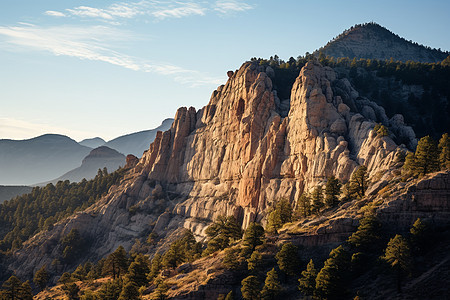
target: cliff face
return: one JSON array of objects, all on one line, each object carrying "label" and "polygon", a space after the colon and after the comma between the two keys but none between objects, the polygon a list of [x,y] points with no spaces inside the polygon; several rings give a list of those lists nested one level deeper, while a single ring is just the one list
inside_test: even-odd
[{"label": "cliff face", "polygon": [[[162,237],[158,245],[148,250],[152,253],[167,246],[167,241],[183,227],[191,229],[198,237],[204,236],[204,228],[220,214],[235,215],[245,228],[250,221],[263,220],[271,203],[283,197],[295,202],[302,192],[326,181],[327,177],[334,175],[344,182],[348,181],[354,169],[360,164],[366,165],[371,176],[390,173],[396,163],[396,154],[405,150],[395,144],[390,136],[380,137],[372,130],[376,121],[395,126],[395,132],[411,132],[404,124],[389,121],[382,108],[365,98],[361,98],[346,79],[337,79],[334,70],[311,61],[306,64],[293,84],[288,115],[280,112],[286,109],[286,103],[281,104],[272,88],[273,70],[248,62],[231,75],[226,84],[214,91],[209,104],[200,110],[180,108],[170,129],[164,132],[158,132],[153,143],[119,186],[113,187],[105,197],[91,207],[55,225],[52,230],[40,233],[25,243],[23,248],[15,253],[11,267],[27,277],[43,264],[51,265],[51,261],[62,253],[58,241],[73,228],[77,228],[84,237],[91,240],[90,249],[74,266],[82,261],[99,259],[121,245],[129,250],[136,239],[141,239],[153,230]],[[415,137],[410,135],[405,138],[414,145]]]}]

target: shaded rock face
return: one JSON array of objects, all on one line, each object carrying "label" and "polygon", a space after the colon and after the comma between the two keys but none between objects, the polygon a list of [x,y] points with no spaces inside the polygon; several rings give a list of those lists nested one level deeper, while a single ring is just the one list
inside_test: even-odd
[{"label": "shaded rock face", "polygon": [[[283,197],[295,202],[303,191],[307,191],[324,182],[332,174],[344,182],[348,181],[354,169],[360,164],[365,164],[371,176],[378,172],[389,173],[395,163],[396,152],[406,151],[397,146],[390,137],[378,137],[372,130],[376,122],[387,120],[383,110],[367,99],[360,99],[348,80],[338,79],[332,69],[311,60],[301,71],[292,88],[291,98],[284,110],[289,109],[287,113],[281,113],[267,69],[255,62],[247,62],[213,93],[208,105],[197,111],[193,108],[179,108],[169,130],[157,133],[154,141],[119,186],[113,187],[105,197],[85,211],[55,225],[54,229],[37,235],[24,244],[24,248],[15,253],[12,268],[16,267],[22,273],[30,275],[44,264],[51,265],[51,261],[59,255],[57,242],[73,228],[79,228],[80,232],[94,241],[89,252],[81,259],[94,261],[113,251],[121,244],[129,251],[135,239],[144,237],[153,230],[162,238],[150,253],[166,248],[171,234],[184,227],[190,229],[200,238],[205,237],[204,228],[220,215],[235,215],[245,228],[251,221],[262,221],[273,202]],[[370,107],[367,114],[360,111],[358,107]],[[42,247],[49,249],[43,257],[40,251]]]}]

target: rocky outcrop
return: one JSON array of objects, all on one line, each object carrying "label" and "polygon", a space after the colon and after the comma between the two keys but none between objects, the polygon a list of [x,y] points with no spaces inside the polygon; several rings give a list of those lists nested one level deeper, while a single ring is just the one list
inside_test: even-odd
[{"label": "rocky outcrop", "polygon": [[[160,242],[147,252],[152,253],[167,246],[167,238],[184,227],[191,229],[199,238],[204,237],[205,227],[219,215],[235,215],[245,228],[250,221],[263,220],[273,202],[283,197],[295,202],[301,193],[325,182],[328,176],[334,175],[344,182],[348,181],[354,169],[361,164],[366,164],[371,178],[380,172],[389,174],[396,164],[396,153],[406,150],[397,146],[389,136],[379,137],[373,130],[375,123],[388,120],[382,110],[368,100],[360,98],[347,79],[338,79],[332,69],[310,60],[304,67],[293,85],[290,101],[278,102],[270,76],[275,76],[269,69],[254,62],[248,62],[230,76],[227,82],[214,91],[208,105],[197,111],[193,108],[179,108],[169,130],[157,133],[154,141],[119,186],[112,188],[107,196],[85,211],[57,224],[51,231],[39,234],[24,244],[24,248],[14,254],[14,267],[30,274],[44,264],[48,264],[59,255],[58,241],[73,228],[79,228],[80,232],[94,241],[84,260],[95,260],[114,250],[121,244],[128,250],[136,239],[142,239],[153,230],[161,237]],[[39,252],[42,246],[51,250],[44,256]]]}]

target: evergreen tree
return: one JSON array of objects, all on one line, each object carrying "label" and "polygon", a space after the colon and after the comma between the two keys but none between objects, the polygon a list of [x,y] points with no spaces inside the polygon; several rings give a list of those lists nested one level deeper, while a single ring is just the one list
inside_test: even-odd
[{"label": "evergreen tree", "polygon": [[450,139],[448,133],[444,133],[439,141],[438,147],[439,153],[439,157],[440,169],[443,170],[450,169]]},{"label": "evergreen tree", "polygon": [[243,241],[243,250],[244,254],[246,254],[250,255],[254,251],[257,246],[263,244],[264,232],[264,228],[258,223],[251,222],[245,231]]},{"label": "evergreen tree", "polygon": [[353,173],[351,177],[350,184],[350,190],[352,194],[356,194],[360,198],[364,197],[366,191],[368,186],[369,181],[368,180],[367,167],[363,165],[360,165]]},{"label": "evergreen tree", "polygon": [[398,291],[401,291],[401,283],[402,277],[409,274],[412,266],[412,261],[409,246],[407,242],[402,236],[397,234],[395,237],[390,240],[385,251],[385,256],[384,254],[383,259],[388,263],[395,273],[397,278],[397,285]]},{"label": "evergreen tree", "polygon": [[153,293],[151,294],[150,299],[153,300],[163,300],[167,299],[167,292],[168,288],[164,281],[161,277],[157,277],[155,282],[157,286]]},{"label": "evergreen tree", "polygon": [[267,274],[264,286],[261,292],[261,299],[266,300],[274,300],[278,299],[278,296],[281,291],[281,285],[278,279],[278,277],[277,273],[273,267]]},{"label": "evergreen tree", "polygon": [[243,299],[248,300],[259,300],[260,292],[260,283],[255,275],[250,275],[242,280],[241,283],[242,286],[241,291]]},{"label": "evergreen tree", "polygon": [[112,280],[108,281],[103,284],[102,285],[99,290],[96,294],[96,298],[98,299],[107,300],[117,300],[122,290],[122,280],[120,279],[115,279],[117,280]]},{"label": "evergreen tree", "polygon": [[104,263],[103,272],[103,273],[108,274],[113,276],[113,280],[120,277],[125,274],[128,268],[128,259],[127,254],[123,246],[119,246],[116,250],[107,257]]},{"label": "evergreen tree", "polygon": [[262,256],[260,252],[256,251],[254,251],[251,255],[249,259],[247,259],[248,266],[248,270],[254,275],[258,275],[262,268]]},{"label": "evergreen tree", "polygon": [[346,291],[347,277],[348,268],[350,260],[349,254],[342,245],[330,251],[330,257],[325,261],[324,266],[319,272],[316,278],[316,293],[319,297],[327,299],[338,299],[342,298]]},{"label": "evergreen tree", "polygon": [[147,277],[149,281],[153,281],[158,275],[160,271],[162,268],[162,256],[158,253],[157,252],[151,262],[150,271]]},{"label": "evergreen tree", "polygon": [[325,188],[325,203],[327,207],[332,207],[338,204],[338,196],[340,195],[341,185],[339,181],[335,176],[332,176],[328,178]]},{"label": "evergreen tree", "polygon": [[311,214],[311,205],[310,198],[306,192],[305,192],[299,197],[297,207],[297,212],[299,216],[305,218]]},{"label": "evergreen tree", "polygon": [[277,262],[280,269],[282,271],[287,275],[294,276],[297,272],[300,266],[300,261],[298,255],[298,247],[294,246],[292,243],[288,242],[288,243],[283,244],[280,250],[276,255]]},{"label": "evergreen tree", "polygon": [[410,230],[411,242],[412,248],[416,253],[420,254],[424,253],[423,252],[427,247],[428,242],[430,234],[428,226],[419,218],[417,218]]},{"label": "evergreen tree", "polygon": [[365,251],[370,250],[376,247],[381,238],[381,224],[377,219],[374,213],[371,213],[361,219],[357,231],[352,234],[348,239],[349,244],[359,250]]},{"label": "evergreen tree", "polygon": [[438,171],[439,169],[439,156],[437,147],[433,139],[429,136],[425,136],[419,140],[416,150],[415,154],[414,169],[414,175],[422,176],[428,173]]},{"label": "evergreen tree", "polygon": [[49,279],[49,275],[46,269],[46,267],[44,264],[35,274],[34,279],[33,277],[33,282],[38,286],[41,291],[43,291],[47,285]]},{"label": "evergreen tree", "polygon": [[32,289],[30,285],[29,281],[25,281],[21,286],[21,290],[19,291],[19,295],[18,299],[23,300],[32,300],[33,298],[33,294]]},{"label": "evergreen tree", "polygon": [[408,152],[405,158],[405,162],[403,166],[403,169],[409,174],[414,174],[415,168],[415,154],[412,152]]},{"label": "evergreen tree", "polygon": [[285,223],[293,221],[292,220],[292,211],[293,213],[292,207],[289,201],[289,200],[282,198],[282,199],[278,201],[275,205],[274,209],[269,213],[268,220],[267,231],[271,233],[277,233],[278,229],[280,229]]},{"label": "evergreen tree", "polygon": [[62,288],[69,299],[70,300],[74,300],[79,299],[79,297],[78,295],[80,290],[77,284],[73,283],[68,283],[63,285]]},{"label": "evergreen tree", "polygon": [[308,264],[306,270],[302,271],[301,276],[299,280],[299,285],[298,287],[302,294],[306,296],[311,296],[314,294],[316,283],[316,279],[318,272],[318,271],[315,267],[312,259],[311,259]]},{"label": "evergreen tree", "polygon": [[130,265],[128,269],[127,278],[132,282],[138,287],[145,286],[148,282],[147,276],[150,271],[149,263],[148,262],[148,258],[142,254],[138,254]]},{"label": "evergreen tree", "polygon": [[86,245],[84,240],[77,229],[74,228],[66,235],[61,239],[62,251],[62,257],[66,263],[70,263],[82,255],[83,252]]},{"label": "evergreen tree", "polygon": [[321,185],[317,185],[311,194],[311,211],[316,214],[318,214],[323,207],[324,205],[324,201],[323,190]]},{"label": "evergreen tree", "polygon": [[238,250],[231,248],[225,250],[225,254],[224,256],[223,263],[226,268],[231,269],[233,270],[238,268],[239,264],[239,263],[237,251]]},{"label": "evergreen tree", "polygon": [[129,280],[125,280],[124,284],[123,282],[123,287],[118,299],[119,300],[135,300],[139,299],[139,294],[138,287],[133,281]]},{"label": "evergreen tree", "polygon": [[230,242],[241,239],[242,237],[242,230],[234,217],[235,216],[219,216],[215,222],[207,228],[205,232],[209,240],[204,255],[208,255],[213,252],[227,248],[230,244]]},{"label": "evergreen tree", "polygon": [[2,287],[3,289],[3,295],[7,297],[4,299],[18,300],[21,294],[22,290],[22,284],[21,280],[14,275],[12,275],[9,279],[4,282]]}]

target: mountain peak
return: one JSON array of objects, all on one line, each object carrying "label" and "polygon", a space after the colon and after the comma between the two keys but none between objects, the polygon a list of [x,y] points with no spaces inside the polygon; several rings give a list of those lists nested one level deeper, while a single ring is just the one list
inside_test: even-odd
[{"label": "mountain peak", "polygon": [[388,60],[392,58],[399,61],[413,61],[431,63],[436,63],[441,61],[447,57],[450,53],[418,44],[417,42],[409,41],[392,32],[386,28],[374,22],[368,22],[370,23],[358,24],[346,30],[314,53],[317,57],[321,52],[326,56],[337,57],[360,58],[384,60]]}]

